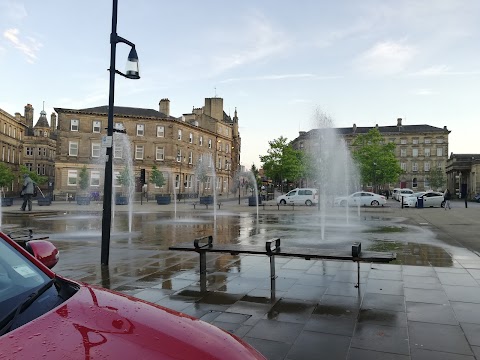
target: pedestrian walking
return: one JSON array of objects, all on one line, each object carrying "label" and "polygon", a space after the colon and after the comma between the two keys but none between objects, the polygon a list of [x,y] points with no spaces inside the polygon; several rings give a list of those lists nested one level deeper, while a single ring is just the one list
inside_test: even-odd
[{"label": "pedestrian walking", "polygon": [[21,194],[23,197],[23,201],[22,205],[20,209],[21,211],[25,211],[28,205],[28,211],[32,211],[32,196],[33,196],[36,184],[35,183],[30,177],[28,174],[23,174],[24,180],[22,189]]},{"label": "pedestrian walking", "polygon": [[451,194],[449,189],[445,189],[447,190],[444,193],[444,200],[445,202],[444,207],[446,211],[447,209],[448,206],[448,209],[451,209],[450,201],[451,199]]}]

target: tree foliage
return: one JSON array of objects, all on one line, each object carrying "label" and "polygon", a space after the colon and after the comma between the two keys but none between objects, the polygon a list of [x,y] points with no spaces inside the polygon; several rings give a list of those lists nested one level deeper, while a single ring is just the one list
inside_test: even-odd
[{"label": "tree foliage", "polygon": [[34,171],[30,171],[25,165],[21,165],[20,168],[20,176],[24,177],[23,176],[24,174],[28,174],[29,176],[35,183],[40,185],[45,183],[48,181],[48,177],[39,175],[35,172]]},{"label": "tree foliage", "polygon": [[272,179],[276,182],[279,183],[285,180],[292,182],[299,180],[305,173],[306,164],[303,152],[293,149],[288,142],[287,138],[281,136],[281,137],[269,142],[270,147],[267,151],[268,155],[259,156],[266,176]]},{"label": "tree foliage", "polygon": [[353,158],[357,161],[363,184],[371,183],[375,185],[377,184],[396,183],[402,171],[398,161],[395,156],[395,144],[390,142],[386,143],[377,128],[373,128],[366,134],[361,134],[356,137],[353,144]]},{"label": "tree foliage", "polygon": [[154,165],[152,168],[152,169],[149,181],[154,184],[158,187],[162,187],[165,183],[166,182],[162,172]]},{"label": "tree foliage", "polygon": [[436,190],[442,189],[443,190],[446,184],[446,179],[444,175],[444,173],[442,169],[437,167],[433,167],[430,171],[429,178],[428,176],[431,189]]},{"label": "tree foliage", "polygon": [[0,188],[12,186],[11,185],[13,180],[14,180],[15,176],[12,171],[10,167],[9,167],[4,163],[0,163]]},{"label": "tree foliage", "polygon": [[89,186],[89,178],[88,174],[87,167],[84,165],[80,171],[79,176],[79,186],[81,190],[86,190]]}]

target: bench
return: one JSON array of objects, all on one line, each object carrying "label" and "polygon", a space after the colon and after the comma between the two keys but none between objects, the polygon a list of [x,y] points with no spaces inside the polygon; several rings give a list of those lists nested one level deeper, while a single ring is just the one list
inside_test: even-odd
[{"label": "bench", "polygon": [[298,257],[307,260],[315,259],[332,260],[347,260],[357,262],[357,283],[355,287],[360,287],[360,262],[368,262],[387,263],[396,259],[396,253],[385,252],[361,251],[361,243],[357,242],[353,243],[351,250],[343,250],[312,248],[288,247],[280,247],[280,238],[276,238],[266,241],[265,246],[255,245],[223,244],[213,244],[213,238],[211,235],[195,239],[193,243],[182,243],[169,247],[169,250],[193,252],[197,252],[200,257],[200,283],[202,291],[206,291],[206,252],[219,253],[229,253],[232,255],[247,254],[254,255],[265,255],[269,256],[270,262],[270,274],[272,298],[275,291],[275,256]]},{"label": "bench", "polygon": [[[200,205],[205,205],[207,210],[208,210],[208,205],[210,204],[206,203],[200,203]],[[196,205],[198,205],[198,202],[193,202],[192,204],[194,208],[195,209],[196,209]],[[219,202],[217,204],[219,210],[220,208],[222,204],[223,203]]]}]

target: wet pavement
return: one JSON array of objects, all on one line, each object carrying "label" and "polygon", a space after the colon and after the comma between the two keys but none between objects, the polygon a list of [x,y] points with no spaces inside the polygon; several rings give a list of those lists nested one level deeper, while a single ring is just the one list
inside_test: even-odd
[{"label": "wet pavement", "polygon": [[[402,209],[390,199],[387,207],[368,209],[329,209],[323,239],[318,209],[310,207],[278,207],[272,204],[259,208],[249,207],[245,200],[223,200],[220,209],[193,206],[190,202],[160,206],[153,203],[134,204],[132,231],[128,231],[128,214],[126,207],[118,207],[113,222],[109,267],[100,267],[101,203],[84,206],[61,202],[47,207],[34,206],[34,211],[24,213],[12,208],[2,208],[2,230],[6,232],[22,227],[33,228],[36,235],[48,236],[61,251],[60,260],[54,270],[63,276],[112,289],[186,313],[218,326],[243,338],[270,359],[480,359],[480,206],[471,203],[466,210],[462,202],[453,203],[453,210],[433,209]],[[353,241],[362,241],[362,250],[397,251],[397,260],[391,264],[361,264],[361,284],[359,289],[353,287],[357,280],[356,263],[276,257],[275,293],[270,288],[268,256],[233,256],[229,254],[207,254],[207,291],[201,291],[198,272],[199,260],[196,254],[169,251],[168,247],[178,242],[192,241],[195,237],[213,234],[216,242],[260,245],[271,237],[280,237],[285,245],[326,248],[348,248]]]}]

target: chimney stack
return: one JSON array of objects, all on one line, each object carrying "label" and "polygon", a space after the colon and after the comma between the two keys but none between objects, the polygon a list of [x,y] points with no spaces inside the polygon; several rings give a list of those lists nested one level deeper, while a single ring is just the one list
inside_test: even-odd
[{"label": "chimney stack", "polygon": [[159,103],[159,110],[160,112],[166,114],[164,115],[170,116],[170,100],[167,98],[163,98],[165,99],[161,99]]},{"label": "chimney stack", "polygon": [[357,127],[355,123],[354,122],[352,129],[354,134],[355,132],[356,134]]},{"label": "chimney stack", "polygon": [[51,116],[50,125],[52,132],[55,132],[57,130],[56,127],[57,121],[57,117],[55,112],[52,112]]},{"label": "chimney stack", "polygon": [[402,125],[402,118],[397,118],[397,127],[401,127]]}]

